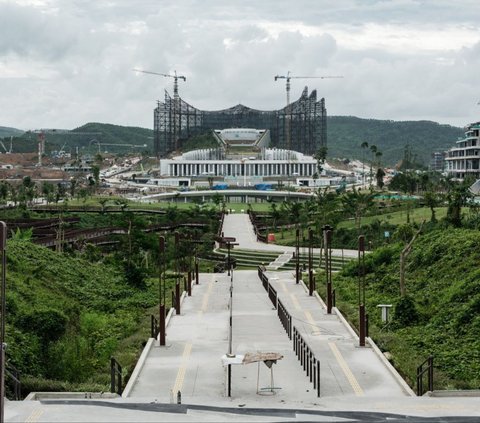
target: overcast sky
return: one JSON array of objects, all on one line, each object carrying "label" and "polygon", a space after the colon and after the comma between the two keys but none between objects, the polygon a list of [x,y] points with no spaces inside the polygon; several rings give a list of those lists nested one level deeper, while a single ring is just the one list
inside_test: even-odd
[{"label": "overcast sky", "polygon": [[177,72],[188,77],[186,82],[180,81],[180,95],[184,100],[201,109],[218,110],[240,103],[253,108],[268,110],[281,108],[286,104],[285,81],[273,81],[276,74],[319,76],[342,75],[343,79],[292,80],[291,99],[298,98],[304,86],[317,90],[319,97],[325,97],[328,114],[399,120],[430,120],[461,126],[480,119],[480,28],[480,0],[150,0],[0,0],[0,125],[24,129],[47,128],[73,128],[90,121],[149,127],[153,127],[153,109],[157,100],[163,98],[165,89],[173,91],[173,79],[132,72],[136,68],[165,73]]}]

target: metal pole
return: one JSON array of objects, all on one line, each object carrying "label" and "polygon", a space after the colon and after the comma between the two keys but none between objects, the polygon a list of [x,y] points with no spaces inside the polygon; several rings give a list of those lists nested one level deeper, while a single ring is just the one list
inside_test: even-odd
[{"label": "metal pole", "polygon": [[160,346],[164,346],[166,343],[166,327],[165,292],[165,239],[162,235],[159,239],[159,304],[159,340]]},{"label": "metal pole", "polygon": [[7,226],[5,222],[0,222],[0,250],[2,257],[1,284],[1,300],[0,311],[1,315],[0,330],[0,409],[0,423],[4,423],[4,409],[5,387],[5,336],[6,314],[6,246]]},{"label": "metal pole", "polygon": [[365,305],[365,270],[364,266],[365,246],[365,237],[362,235],[358,237],[358,264],[359,268],[358,277],[358,294],[359,316],[359,345],[363,347],[365,344],[366,328]]},{"label": "metal pole", "polygon": [[192,273],[189,269],[187,279],[187,286],[188,296],[191,296],[192,294]]},{"label": "metal pole", "polygon": [[330,229],[325,228],[324,234],[325,256],[325,269],[326,273],[327,295],[327,313],[331,315],[333,303],[332,293],[331,272],[331,247],[330,242],[332,233]]},{"label": "metal pole", "polygon": [[309,228],[309,236],[308,257],[308,264],[309,284],[309,296],[313,296],[313,230]]},{"label": "metal pole", "polygon": [[296,259],[295,263],[296,273],[296,284],[298,284],[300,280],[300,271],[299,244],[299,239],[300,235],[299,228],[297,228],[296,231],[295,257]]}]

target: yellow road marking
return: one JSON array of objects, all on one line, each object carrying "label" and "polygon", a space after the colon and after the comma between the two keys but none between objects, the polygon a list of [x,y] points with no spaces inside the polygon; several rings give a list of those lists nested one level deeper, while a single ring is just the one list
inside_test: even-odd
[{"label": "yellow road marking", "polygon": [[363,396],[364,393],[359,384],[347,364],[337,347],[335,343],[330,342],[329,345],[336,359],[357,396]]},{"label": "yellow road marking", "polygon": [[25,421],[27,423],[33,423],[38,421],[38,420],[44,412],[44,410],[40,408],[36,408]]},{"label": "yellow road marking", "polygon": [[300,304],[299,303],[295,295],[295,294],[291,293],[293,294],[290,294],[290,296],[294,305],[296,309],[297,310],[301,310]]},{"label": "yellow road marking", "polygon": [[203,297],[201,309],[198,313],[199,317],[200,316],[205,312],[206,312],[208,307],[209,297],[213,288],[214,281],[211,281],[208,286],[207,292],[205,293]]},{"label": "yellow road marking", "polygon": [[304,313],[308,322],[315,327],[316,323],[311,314],[308,310],[305,310]]},{"label": "yellow road marking", "polygon": [[177,392],[181,391],[183,384],[185,376],[187,365],[188,360],[191,353],[192,348],[192,344],[188,342],[185,346],[184,351],[182,357],[182,362],[180,367],[178,371],[174,386],[173,386],[172,390],[174,394],[174,396]]}]

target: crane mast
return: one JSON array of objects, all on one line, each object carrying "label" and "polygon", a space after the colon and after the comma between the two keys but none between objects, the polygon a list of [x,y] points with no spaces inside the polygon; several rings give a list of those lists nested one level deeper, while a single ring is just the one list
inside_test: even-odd
[{"label": "crane mast", "polygon": [[175,149],[176,151],[178,148],[178,142],[177,129],[180,125],[179,118],[180,102],[180,98],[178,92],[178,80],[180,79],[186,82],[186,77],[182,75],[177,75],[177,71],[175,70],[173,75],[150,71],[147,71],[133,68],[133,71],[138,72],[171,78],[175,79],[174,80],[174,87],[173,91],[174,95],[174,117],[173,122]]},{"label": "crane mast", "polygon": [[339,78],[343,78],[343,76],[292,76],[289,70],[286,75],[276,75],[274,78],[275,82],[280,79],[286,79],[286,108],[285,123],[286,143],[287,149],[289,150],[291,149],[291,145],[290,137],[291,139],[290,121],[292,117],[290,101],[291,79],[320,79]]}]

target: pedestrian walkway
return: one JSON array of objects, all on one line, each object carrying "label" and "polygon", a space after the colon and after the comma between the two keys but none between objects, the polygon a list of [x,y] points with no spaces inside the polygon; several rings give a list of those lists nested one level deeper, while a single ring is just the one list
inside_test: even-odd
[{"label": "pedestrian walkway", "polygon": [[[248,215],[248,214],[237,213],[225,215],[224,220],[223,231],[225,237],[235,237],[237,242],[239,244],[237,248],[264,251],[287,252],[292,253],[295,251],[295,247],[291,246],[284,246],[276,244],[268,244],[257,241],[253,226]],[[348,250],[332,249],[332,255],[342,257],[342,256],[352,258],[357,257],[357,250]],[[319,249],[317,248],[313,248],[314,253],[319,254]],[[303,249],[302,248],[300,252],[301,254]]]}]

